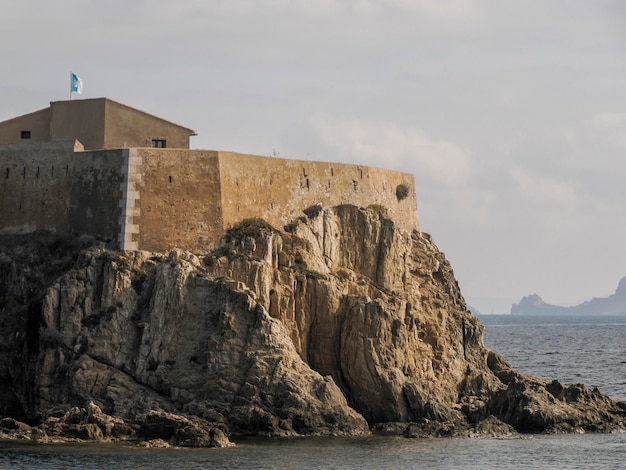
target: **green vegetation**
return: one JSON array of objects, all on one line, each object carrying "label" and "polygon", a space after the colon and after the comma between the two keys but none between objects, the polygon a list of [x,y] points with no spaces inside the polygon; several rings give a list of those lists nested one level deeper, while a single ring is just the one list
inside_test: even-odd
[{"label": "green vegetation", "polygon": [[322,212],[323,208],[321,205],[317,204],[304,209],[303,211],[305,214],[309,219],[313,219],[315,218]]},{"label": "green vegetation", "polygon": [[388,215],[388,211],[387,207],[379,203],[369,204],[368,209],[369,209],[378,213],[383,216],[387,216]]},{"label": "green vegetation", "polygon": [[326,280],[327,276],[317,271],[309,269],[303,268],[302,267],[302,272],[304,273],[307,278],[311,279],[322,280]]},{"label": "green vegetation", "polygon": [[245,237],[250,237],[262,232],[271,233],[276,232],[276,229],[263,219],[257,218],[247,218],[227,230],[226,235],[226,241],[229,242],[232,240],[240,241]]},{"label": "green vegetation", "polygon": [[408,185],[404,183],[402,183],[397,186],[396,191],[396,196],[399,202],[400,201],[404,199],[409,196],[410,189]]}]

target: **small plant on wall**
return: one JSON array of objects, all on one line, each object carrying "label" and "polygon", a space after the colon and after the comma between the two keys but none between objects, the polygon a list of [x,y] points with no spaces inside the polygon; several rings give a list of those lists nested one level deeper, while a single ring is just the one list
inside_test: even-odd
[{"label": "small plant on wall", "polygon": [[396,188],[396,196],[398,200],[399,201],[400,201],[408,197],[410,189],[408,185],[404,183],[400,183]]},{"label": "small plant on wall", "polygon": [[388,211],[387,207],[381,204],[376,203],[368,205],[368,209],[369,209],[378,213],[383,216],[387,216],[388,215]]},{"label": "small plant on wall", "polygon": [[260,232],[270,233],[277,231],[269,223],[262,219],[258,218],[249,218],[243,220],[234,226],[228,229],[226,233],[226,241],[228,242],[232,240],[241,240],[247,236],[253,236]]}]

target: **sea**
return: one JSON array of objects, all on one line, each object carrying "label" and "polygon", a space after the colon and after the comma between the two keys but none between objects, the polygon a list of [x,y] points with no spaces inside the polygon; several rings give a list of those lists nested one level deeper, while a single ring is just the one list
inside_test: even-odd
[{"label": "sea", "polygon": [[[115,444],[45,445],[26,443],[0,442],[0,469],[319,469],[550,469],[626,469],[626,434],[572,434],[568,435],[522,435],[506,438],[458,438],[407,439],[402,437],[374,436],[359,438],[341,438],[335,437],[287,439],[247,440],[236,442],[236,447],[220,449],[146,449]],[[616,400],[626,401],[626,316],[532,316],[484,315],[479,318],[485,327],[485,345],[503,355],[521,372],[548,379],[558,378],[566,384],[580,383],[597,388]]]}]

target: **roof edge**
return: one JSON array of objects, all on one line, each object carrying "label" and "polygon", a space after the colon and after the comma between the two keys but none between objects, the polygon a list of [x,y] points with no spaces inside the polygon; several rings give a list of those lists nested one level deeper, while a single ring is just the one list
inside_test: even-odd
[{"label": "roof edge", "polygon": [[9,123],[9,122],[17,120],[37,114],[50,111],[50,107],[46,107],[48,108],[44,108],[24,114],[17,116],[1,121],[0,120],[0,124]]},{"label": "roof edge", "polygon": [[107,97],[99,97],[97,98],[88,98],[77,100],[59,100],[50,102],[51,107],[53,103],[63,103],[73,101],[71,102],[86,101],[104,101],[106,105],[106,103],[112,103],[115,105],[123,107],[143,114],[167,123],[190,132],[190,135],[197,135],[196,131],[192,129],[156,115],[112,99]]}]

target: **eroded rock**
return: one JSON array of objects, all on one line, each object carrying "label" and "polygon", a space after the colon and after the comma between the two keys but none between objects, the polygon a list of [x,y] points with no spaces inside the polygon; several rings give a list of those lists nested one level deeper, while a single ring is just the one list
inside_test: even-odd
[{"label": "eroded rock", "polygon": [[323,434],[367,434],[368,424],[414,437],[492,435],[520,432],[610,431],[624,428],[624,405],[613,402],[598,391],[527,377],[514,370],[504,358],[483,348],[481,323],[468,312],[449,264],[427,234],[400,232],[381,210],[342,206],[334,208],[316,208],[283,231],[266,229],[231,238],[223,247],[203,255],[176,250],[169,254],[109,251],[104,246],[30,238],[8,240],[1,250],[0,301],[0,414],[33,424],[31,436],[91,440],[135,438],[147,445],[206,446],[229,445],[226,436],[248,435],[281,436]]}]

